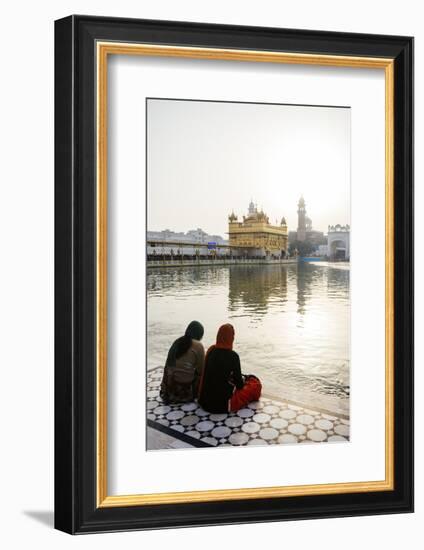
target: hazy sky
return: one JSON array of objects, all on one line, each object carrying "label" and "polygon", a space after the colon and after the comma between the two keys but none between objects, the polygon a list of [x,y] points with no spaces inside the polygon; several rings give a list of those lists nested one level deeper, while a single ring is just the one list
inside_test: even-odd
[{"label": "hazy sky", "polygon": [[283,105],[267,105],[168,100],[148,100],[147,136],[148,150],[147,180],[148,188],[148,229],[183,231],[199,227],[212,234],[224,235],[228,230],[228,215],[232,210],[241,217],[246,212],[251,199],[267,213],[271,223],[285,215],[289,230],[297,229],[297,203],[301,194],[305,197],[307,214],[312,220],[314,229],[326,231],[328,225],[350,223],[350,109]]}]

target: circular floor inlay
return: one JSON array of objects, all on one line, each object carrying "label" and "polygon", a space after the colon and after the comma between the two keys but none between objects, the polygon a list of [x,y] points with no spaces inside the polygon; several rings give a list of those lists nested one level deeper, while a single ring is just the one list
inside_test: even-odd
[{"label": "circular floor inlay", "polygon": [[297,439],[294,435],[290,434],[284,434],[278,438],[278,442],[282,444],[291,443],[297,443]]},{"label": "circular floor inlay", "polygon": [[289,419],[296,417],[296,412],[290,409],[283,409],[285,410],[281,410],[279,414],[280,417],[288,420]]},{"label": "circular floor inlay", "polygon": [[225,413],[223,414],[211,414],[210,416],[210,420],[217,422],[218,421],[222,421],[227,418],[228,415]]},{"label": "circular floor inlay", "polygon": [[310,415],[304,414],[302,414],[297,416],[296,421],[302,424],[307,425],[311,424],[313,422],[314,418]]},{"label": "circular floor inlay", "polygon": [[337,420],[338,419],[334,416],[326,414],[322,414],[322,417],[328,420],[333,421]]},{"label": "circular floor inlay", "polygon": [[241,426],[243,423],[243,419],[237,416],[233,417],[230,417],[225,420],[225,425],[229,426],[227,427],[233,428]]},{"label": "circular floor inlay", "polygon": [[186,403],[181,406],[181,409],[188,412],[191,411],[193,411],[198,407],[196,403]]},{"label": "circular floor inlay", "polygon": [[263,413],[258,413],[253,416],[253,420],[261,424],[268,422],[271,418],[269,414]]},{"label": "circular floor inlay", "polygon": [[263,407],[260,401],[254,401],[250,403],[249,402],[248,406],[250,409],[254,409],[255,410]]},{"label": "circular floor inlay", "polygon": [[282,418],[274,418],[276,419],[272,419],[270,422],[271,427],[276,428],[274,429],[280,430],[287,427],[288,425],[288,421]]},{"label": "circular floor inlay", "polygon": [[261,410],[264,410],[262,411],[271,415],[278,413],[280,408],[278,406],[274,405],[267,405]]},{"label": "circular floor inlay", "polygon": [[320,429],[323,430],[330,430],[333,428],[333,424],[331,421],[324,419],[320,419],[315,422],[315,426]]},{"label": "circular floor inlay", "polygon": [[254,412],[255,411],[247,408],[243,408],[245,409],[241,409],[237,412],[238,416],[242,417],[243,418],[247,418],[253,416]]},{"label": "circular floor inlay", "polygon": [[172,421],[173,420],[178,420],[185,416],[183,411],[175,410],[176,411],[172,411],[167,414],[167,419]]},{"label": "circular floor inlay", "polygon": [[272,428],[264,428],[260,430],[259,435],[261,438],[268,441],[274,439],[278,437],[279,433],[276,429]]},{"label": "circular floor inlay", "polygon": [[181,424],[185,426],[193,426],[193,425],[198,423],[199,421],[199,417],[195,415],[190,415],[188,416],[184,416],[180,421]]},{"label": "circular floor inlay", "polygon": [[311,429],[313,430],[309,430],[307,434],[309,438],[310,439],[315,442],[320,442],[325,440],[327,436],[327,434],[323,431],[319,429]]},{"label": "circular floor inlay", "polygon": [[251,434],[258,432],[260,428],[260,425],[255,422],[248,422],[242,426],[242,430],[246,433]]},{"label": "circular floor inlay", "polygon": [[147,397],[150,398],[157,397],[159,393],[158,390],[152,390],[147,392]]},{"label": "circular floor inlay", "polygon": [[339,435],[333,435],[328,438],[328,441],[332,442],[341,441],[347,441],[347,439]]},{"label": "circular floor inlay", "polygon": [[267,445],[269,444],[265,441],[259,438],[255,439],[251,439],[247,444],[249,446],[254,446],[252,445],[259,446]]},{"label": "circular floor inlay", "polygon": [[203,422],[199,422],[196,426],[196,429],[201,432],[209,431],[213,429],[214,427],[214,423],[210,421],[201,421]]},{"label": "circular floor inlay", "polygon": [[165,406],[160,406],[154,409],[154,413],[157,415],[160,415],[169,413],[171,411],[171,407],[164,405]]},{"label": "circular floor inlay", "polygon": [[224,438],[228,437],[231,433],[231,429],[227,427],[223,426],[219,426],[219,427],[214,428],[211,433],[212,436],[218,438]]},{"label": "circular floor inlay", "polygon": [[296,423],[289,425],[288,430],[289,432],[295,435],[303,435],[306,431],[306,429],[304,425]]},{"label": "circular floor inlay", "polygon": [[200,417],[206,416],[210,413],[208,413],[201,408],[197,408],[199,409],[196,409],[195,414]]},{"label": "circular floor inlay", "polygon": [[171,428],[179,432],[184,432],[185,427],[179,424],[178,424],[170,426],[173,427]]},{"label": "circular floor inlay", "polygon": [[342,436],[348,436],[349,434],[349,426],[343,425],[345,424],[340,424],[334,428],[335,433]]},{"label": "circular floor inlay", "polygon": [[248,435],[242,432],[232,434],[229,438],[229,442],[233,445],[241,445],[246,444],[247,440],[248,442],[249,437]]},{"label": "circular floor inlay", "polygon": [[198,431],[194,430],[189,430],[191,431],[186,432],[186,435],[192,437],[196,439],[199,439],[201,435]]},{"label": "circular floor inlay", "polygon": [[156,401],[149,401],[146,406],[148,410],[150,410],[155,408],[160,404]]}]

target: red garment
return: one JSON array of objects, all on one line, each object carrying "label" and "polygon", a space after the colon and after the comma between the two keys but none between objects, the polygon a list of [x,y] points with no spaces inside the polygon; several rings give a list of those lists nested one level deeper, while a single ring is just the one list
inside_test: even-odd
[{"label": "red garment", "polygon": [[[215,348],[232,350],[234,339],[235,332],[234,327],[228,323],[221,326],[218,331],[216,340],[216,344],[210,346],[207,351],[205,358],[205,365],[209,353]],[[200,381],[198,392],[199,397],[203,386],[203,382],[205,369],[204,367]]]},{"label": "red garment", "polygon": [[220,327],[217,334],[216,343],[208,348],[207,354],[216,348],[221,349],[227,349],[232,350],[233,346],[234,338],[235,333],[234,328],[231,324],[228,323],[221,326]]},{"label": "red garment", "polygon": [[228,349],[232,350],[233,346],[234,338],[235,334],[234,327],[228,323],[221,326],[218,331],[217,336],[216,343],[216,347],[220,349]]},{"label": "red garment", "polygon": [[246,380],[244,386],[240,389],[235,389],[235,390],[230,400],[230,405],[229,407],[230,411],[235,412],[244,407],[250,402],[259,400],[261,393],[262,385],[259,379],[253,376],[249,376]]}]

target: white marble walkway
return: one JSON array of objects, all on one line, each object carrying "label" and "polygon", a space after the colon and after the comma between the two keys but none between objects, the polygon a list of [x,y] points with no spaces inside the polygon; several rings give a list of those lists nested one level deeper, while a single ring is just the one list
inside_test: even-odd
[{"label": "white marble walkway", "polygon": [[[168,437],[167,441],[163,448],[180,448],[185,446],[202,447],[218,447],[231,446],[320,443],[327,442],[348,442],[350,433],[350,423],[347,416],[309,408],[283,400],[270,399],[265,396],[235,413],[211,414],[203,410],[196,402],[176,405],[164,405],[159,396],[159,389],[163,371],[162,366],[147,372],[147,417],[148,421],[147,450],[161,448],[161,438],[158,432]],[[173,445],[168,438],[173,438],[178,442]]]}]

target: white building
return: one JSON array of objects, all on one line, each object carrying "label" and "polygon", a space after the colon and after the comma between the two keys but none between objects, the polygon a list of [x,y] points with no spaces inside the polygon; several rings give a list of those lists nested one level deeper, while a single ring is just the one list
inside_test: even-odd
[{"label": "white building", "polygon": [[350,226],[348,225],[342,226],[338,224],[334,226],[328,226],[328,255],[331,260],[349,260],[350,256]]},{"label": "white building", "polygon": [[214,242],[218,244],[228,244],[228,241],[217,235],[209,235],[200,228],[187,231],[187,233],[179,232],[175,232],[168,229],[161,231],[147,231],[147,241],[157,241],[164,242],[168,241],[198,244],[206,244],[210,242]]},{"label": "white building", "polygon": [[[168,229],[161,231],[147,231],[147,254],[173,255],[177,255],[181,254],[192,255],[201,254],[203,255],[208,254],[207,244],[213,243],[219,246],[228,244],[228,241],[217,235],[209,235],[200,228],[187,231],[187,233],[179,232],[175,232]],[[199,244],[203,246],[199,250]],[[194,246],[186,246],[191,244]],[[171,243],[168,245],[165,243]]]}]

